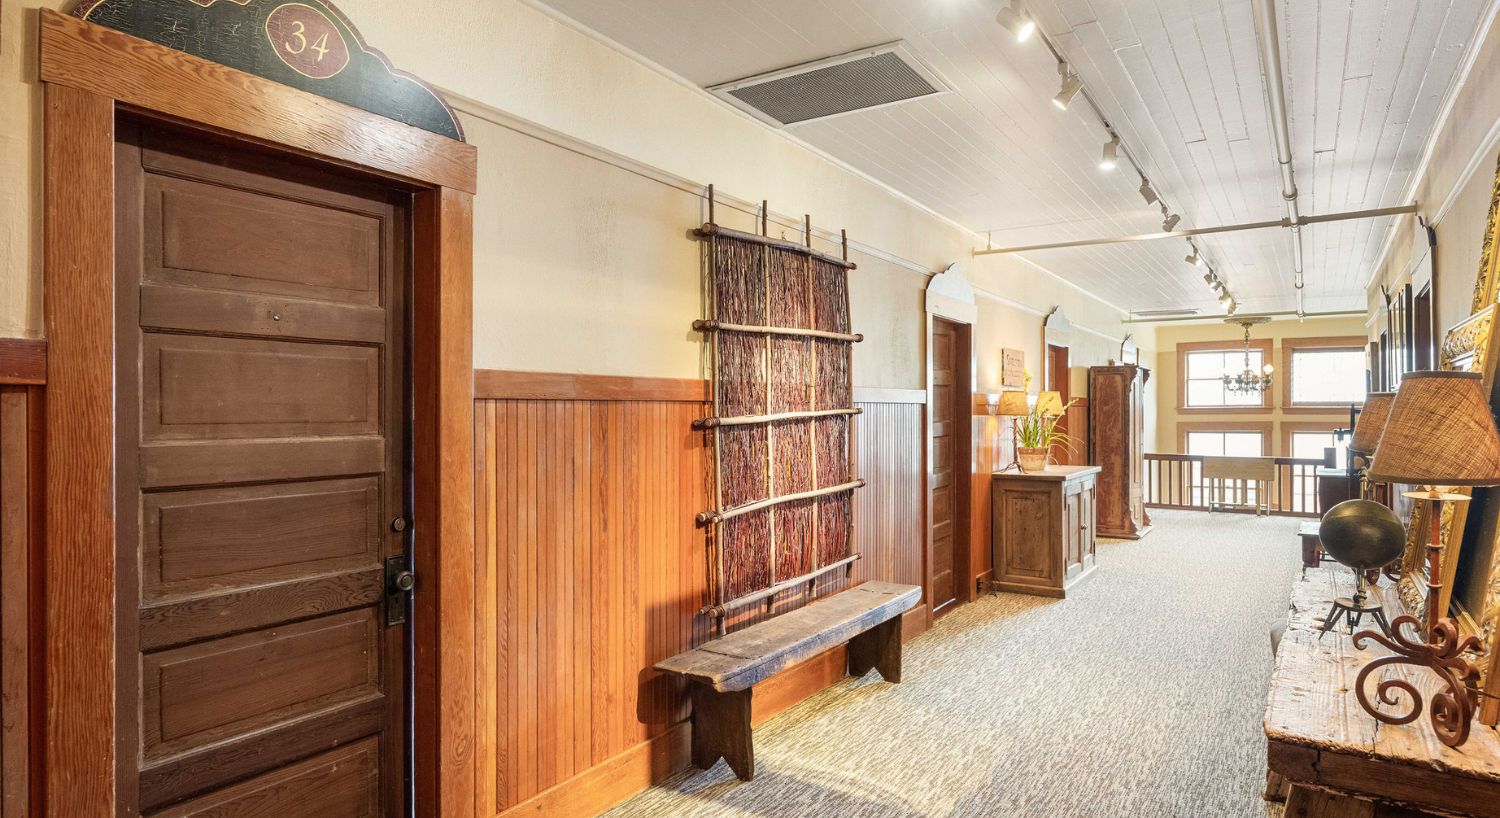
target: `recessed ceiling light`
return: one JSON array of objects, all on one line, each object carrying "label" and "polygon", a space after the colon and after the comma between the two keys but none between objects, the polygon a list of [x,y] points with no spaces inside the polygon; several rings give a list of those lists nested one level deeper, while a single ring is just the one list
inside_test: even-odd
[{"label": "recessed ceiling light", "polygon": [[1018,4],[1014,4],[1001,9],[996,18],[998,22],[1015,36],[1017,42],[1023,43],[1030,39],[1036,30],[1036,23],[1021,9],[1017,8]]},{"label": "recessed ceiling light", "polygon": [[1059,92],[1052,102],[1061,110],[1066,110],[1074,97],[1082,90],[1083,83],[1080,76],[1068,70],[1066,64],[1059,64],[1059,70],[1062,75],[1061,87]]},{"label": "recessed ceiling light", "polygon": [[1111,139],[1104,144],[1099,169],[1109,171],[1115,169],[1118,163],[1118,157],[1120,142],[1118,135],[1112,135]]}]

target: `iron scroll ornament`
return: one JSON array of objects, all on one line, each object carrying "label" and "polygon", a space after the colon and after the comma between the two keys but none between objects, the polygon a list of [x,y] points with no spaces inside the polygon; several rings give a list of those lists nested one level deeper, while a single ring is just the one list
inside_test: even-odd
[{"label": "iron scroll ornament", "polygon": [[1371,674],[1387,666],[1404,664],[1431,669],[1443,683],[1443,689],[1433,692],[1428,710],[1431,724],[1439,740],[1448,747],[1457,748],[1468,740],[1478,697],[1479,670],[1463,654],[1480,648],[1480,641],[1474,636],[1461,636],[1456,623],[1450,618],[1440,619],[1432,631],[1432,641],[1405,636],[1402,631],[1406,626],[1419,636],[1423,630],[1419,620],[1411,616],[1401,616],[1392,621],[1390,638],[1376,631],[1363,630],[1353,636],[1353,646],[1363,650],[1366,640],[1373,640],[1394,653],[1374,660],[1360,671],[1355,680],[1356,695],[1362,707],[1379,721],[1393,725],[1407,724],[1416,720],[1423,711],[1423,696],[1412,683],[1404,679],[1383,679],[1375,686],[1375,693],[1382,707],[1400,707],[1403,695],[1408,701],[1408,709],[1394,714],[1387,713],[1370,701],[1367,683]]},{"label": "iron scroll ornament", "polygon": [[368,46],[350,20],[327,0],[82,0],[72,12],[75,17],[217,63],[327,98],[458,141],[464,141],[463,130],[453,110],[436,91],[417,78],[393,67],[383,53]]}]

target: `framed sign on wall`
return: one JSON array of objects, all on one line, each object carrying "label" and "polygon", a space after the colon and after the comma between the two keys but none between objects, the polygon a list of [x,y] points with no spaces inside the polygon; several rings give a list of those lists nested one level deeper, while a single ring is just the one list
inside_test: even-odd
[{"label": "framed sign on wall", "polygon": [[1024,370],[1024,351],[1006,348],[1001,350],[1002,362],[1002,378],[1001,385],[1005,387],[1024,386],[1025,375]]}]

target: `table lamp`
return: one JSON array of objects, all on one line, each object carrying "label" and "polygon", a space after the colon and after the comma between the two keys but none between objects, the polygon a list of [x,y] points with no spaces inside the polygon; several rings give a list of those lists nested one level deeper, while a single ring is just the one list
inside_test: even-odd
[{"label": "table lamp", "polygon": [[1001,470],[1003,472],[1019,466],[1015,429],[1016,418],[1028,415],[1030,411],[1028,395],[1025,391],[1008,391],[1000,393],[999,404],[995,414],[1003,416],[1010,416],[1012,424],[1012,462]]},{"label": "table lamp", "polygon": [[1349,446],[1350,450],[1365,456],[1367,460],[1374,455],[1389,417],[1391,407],[1396,396],[1396,392],[1372,392],[1367,395],[1363,409],[1357,417],[1352,438]]},{"label": "table lamp", "polygon": [[[1370,480],[1428,486],[1403,496],[1430,503],[1431,530],[1427,554],[1429,578],[1425,630],[1414,617],[1404,616],[1392,621],[1392,638],[1367,630],[1355,635],[1356,649],[1369,637],[1397,653],[1367,664],[1356,679],[1356,691],[1362,706],[1378,719],[1392,725],[1411,721],[1422,707],[1418,696],[1414,713],[1388,716],[1371,705],[1363,684],[1370,673],[1388,665],[1402,663],[1430,667],[1446,684],[1446,691],[1433,693],[1432,722],[1440,740],[1454,748],[1467,741],[1477,694],[1478,670],[1462,654],[1479,646],[1477,638],[1460,638],[1457,623],[1438,609],[1442,579],[1441,503],[1468,501],[1465,495],[1442,491],[1442,487],[1500,485],[1500,438],[1480,373],[1426,371],[1404,375],[1368,470]],[[1421,641],[1408,638],[1402,632],[1403,624],[1424,635]],[[1388,704],[1393,703],[1380,691],[1380,699]]]},{"label": "table lamp", "polygon": [[1039,394],[1037,405],[1037,413],[1043,416],[1056,417],[1063,415],[1066,408],[1058,391],[1045,391]]},{"label": "table lamp", "polygon": [[1361,485],[1360,496],[1367,499],[1371,496],[1371,480],[1369,476],[1369,464],[1377,449],[1386,424],[1396,392],[1372,392],[1367,395],[1363,410],[1358,414],[1349,446],[1352,467],[1356,454],[1361,462],[1359,468]]}]

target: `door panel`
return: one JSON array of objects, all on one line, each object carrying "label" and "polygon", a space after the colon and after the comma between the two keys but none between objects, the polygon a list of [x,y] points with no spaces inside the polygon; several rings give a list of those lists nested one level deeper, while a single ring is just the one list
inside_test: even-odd
[{"label": "door panel", "polygon": [[[348,747],[322,754],[266,775],[260,776],[210,796],[187,803],[160,813],[161,818],[257,817],[272,818],[357,818],[380,813],[374,785],[379,780],[379,745],[372,739],[366,739]],[[267,804],[278,805],[273,813]]]},{"label": "door panel", "polygon": [[117,148],[118,503],[120,615],[138,620],[138,629],[123,629],[120,643],[121,799],[144,815],[391,816],[405,814],[406,629],[384,624],[385,560],[407,549],[406,494],[405,300],[409,193],[165,128],[122,121]]},{"label": "door panel", "polygon": [[142,400],[144,441],[374,435],[379,434],[381,394],[379,348],[152,333],[144,337]]},{"label": "door panel", "polygon": [[959,591],[958,582],[956,543],[959,487],[956,482],[960,451],[957,385],[961,379],[958,328],[952,322],[933,318],[931,389],[929,412],[930,436],[930,510],[932,529],[932,541],[930,601],[934,612],[944,610],[956,600]]}]

